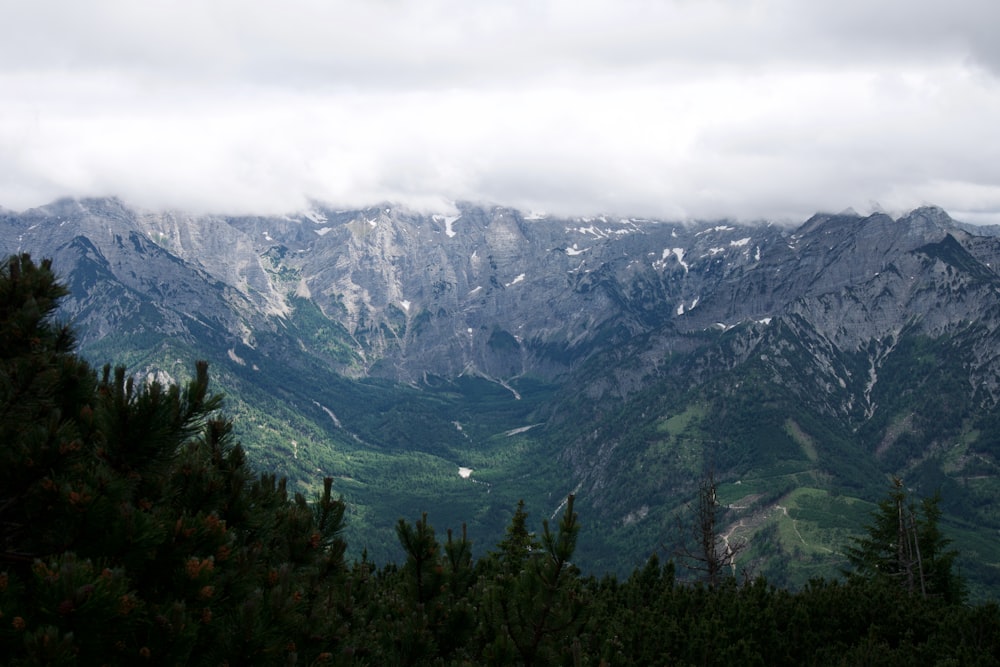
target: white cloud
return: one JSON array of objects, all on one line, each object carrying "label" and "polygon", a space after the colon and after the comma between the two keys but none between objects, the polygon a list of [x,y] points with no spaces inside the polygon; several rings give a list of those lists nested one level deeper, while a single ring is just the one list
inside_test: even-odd
[{"label": "white cloud", "polygon": [[441,211],[450,199],[491,201],[555,213],[614,213],[676,217],[804,218],[817,209],[906,208],[932,202],[974,220],[1000,222],[1000,82],[1000,52],[988,27],[1000,24],[1000,7],[985,1],[901,3],[686,0],[563,0],[467,3],[458,0],[323,2],[300,0],[284,3],[102,0],[86,3],[44,1],[0,7],[0,23],[8,28],[0,49],[0,205],[15,209],[38,205],[58,196],[115,194],[141,205],[228,211],[282,212],[302,208],[311,197],[343,206],[393,201]]}]

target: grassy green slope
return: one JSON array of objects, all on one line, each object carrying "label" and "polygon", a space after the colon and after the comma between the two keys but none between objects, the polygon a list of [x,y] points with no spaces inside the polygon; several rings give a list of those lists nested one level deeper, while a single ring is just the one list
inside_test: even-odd
[{"label": "grassy green slope", "polygon": [[[584,410],[586,400],[563,393],[556,412],[571,415],[547,434],[569,453],[564,459],[585,480],[579,504],[587,528],[581,536],[580,560],[601,569],[626,571],[621,554],[631,554],[631,564],[655,551],[669,556],[677,551],[686,532],[682,525],[701,476],[712,470],[720,482],[719,499],[726,508],[724,533],[749,542],[739,568],[766,574],[774,582],[797,586],[818,575],[834,576],[845,566],[843,549],[866,521],[875,501],[885,495],[891,475],[901,476],[917,497],[941,493],[945,529],[963,555],[959,565],[971,580],[974,597],[996,596],[1000,557],[996,494],[998,485],[996,412],[979,408],[981,395],[962,386],[961,371],[973,363],[963,334],[934,340],[905,334],[881,367],[872,397],[875,410],[851,400],[850,383],[869,377],[867,351],[812,360],[816,346],[800,333],[777,326],[741,364],[704,376],[710,379],[698,386],[690,386],[691,371],[727,346],[726,337],[707,341],[701,351],[665,364],[659,380],[624,400],[605,395],[599,409]],[[834,368],[845,381],[843,385],[813,368]],[[588,370],[593,384],[603,372],[599,361]],[[586,472],[599,460],[601,475]]]},{"label": "grassy green slope", "polygon": [[[336,373],[327,356],[352,364],[348,334],[303,306],[273,334],[259,333],[256,347],[238,349],[238,361],[207,337],[202,347],[146,338],[106,340],[84,351],[96,363],[110,358],[133,367],[159,366],[177,380],[188,376],[194,358],[209,357],[216,388],[227,395],[226,409],[256,468],[288,476],[299,490],[312,496],[328,474],[349,505],[347,539],[354,557],[364,550],[379,563],[400,556],[393,527],[401,517],[412,521],[425,511],[440,532],[467,522],[472,539],[484,549],[498,542],[519,498],[536,519],[551,517],[567,494],[576,491],[583,529],[576,561],[587,571],[626,573],[653,552],[671,556],[679,546],[685,517],[701,476],[714,470],[730,539],[750,542],[738,566],[782,584],[801,585],[812,576],[837,574],[844,565],[843,549],[887,488],[889,474],[899,474],[918,495],[943,494],[944,526],[964,555],[959,567],[976,582],[972,593],[982,596],[1000,593],[1000,547],[994,536],[1000,524],[997,414],[976,409],[975,397],[957,386],[965,343],[960,336],[935,341],[905,336],[882,366],[872,399],[879,407],[871,419],[836,414],[833,407],[847,395],[830,395],[828,378],[793,371],[813,367],[810,348],[796,332],[778,327],[761,342],[767,349],[730,368],[703,374],[707,381],[692,386],[692,372],[712,351],[722,356],[732,334],[707,336],[700,351],[665,359],[657,376],[625,400],[591,390],[607,381],[608,371],[639,366],[620,350],[616,361],[597,358],[561,389],[524,379],[513,384],[522,398],[483,378],[431,379],[419,388],[372,380],[351,380]],[[847,377],[866,377],[866,358],[861,352],[827,361]]]}]

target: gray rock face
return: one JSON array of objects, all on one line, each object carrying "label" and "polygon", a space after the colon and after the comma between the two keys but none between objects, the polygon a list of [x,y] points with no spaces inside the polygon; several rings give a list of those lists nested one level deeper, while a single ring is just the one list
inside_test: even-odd
[{"label": "gray rock face", "polygon": [[[344,374],[416,382],[428,374],[451,377],[470,372],[502,380],[528,374],[552,380],[565,377],[591,356],[647,335],[649,349],[638,354],[653,366],[666,350],[684,351],[699,333],[751,323],[756,331],[780,319],[805,324],[822,343],[842,352],[871,349],[876,375],[879,355],[906,328],[936,336],[977,321],[989,335],[996,331],[1000,297],[1000,241],[959,228],[941,209],[923,208],[897,220],[885,215],[817,215],[797,229],[718,223],[684,224],[632,219],[527,219],[515,210],[462,205],[455,215],[420,215],[386,205],[359,211],[314,210],[288,217],[195,217],[176,212],[140,212],[112,199],[57,202],[25,213],[0,213],[1,251],[51,256],[74,290],[64,309],[76,321],[85,342],[128,327],[197,342],[213,336],[225,347],[253,346],[260,331],[279,332],[305,298],[347,332],[354,357],[328,360]],[[971,370],[987,386],[996,387],[994,361],[982,342],[982,367]],[[621,386],[642,386],[642,375],[622,373]]]}]

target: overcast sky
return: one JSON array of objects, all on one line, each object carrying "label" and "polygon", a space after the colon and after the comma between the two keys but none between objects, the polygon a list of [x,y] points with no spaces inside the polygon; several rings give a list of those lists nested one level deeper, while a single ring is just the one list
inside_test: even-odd
[{"label": "overcast sky", "polygon": [[1000,7],[996,0],[356,0],[142,0],[0,0],[0,206],[21,211],[62,196],[116,195],[138,206],[218,212],[286,213],[303,209],[311,199],[342,207],[391,202],[437,211],[458,200],[505,204],[529,211],[582,215],[604,213],[678,219],[719,217],[802,221],[817,210],[902,211],[933,202],[964,221],[1000,223]]}]

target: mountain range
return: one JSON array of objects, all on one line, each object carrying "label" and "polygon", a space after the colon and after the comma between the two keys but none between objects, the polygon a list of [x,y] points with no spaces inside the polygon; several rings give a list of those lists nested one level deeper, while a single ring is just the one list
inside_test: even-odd
[{"label": "mountain range", "polygon": [[124,364],[134,375],[173,382],[190,376],[195,359],[207,359],[240,437],[257,468],[285,475],[309,494],[330,474],[349,505],[348,544],[376,559],[394,558],[394,524],[426,510],[435,525],[456,528],[464,521],[477,543],[495,544],[520,498],[537,519],[552,517],[573,492],[583,527],[577,560],[586,571],[629,571],[651,553],[677,554],[697,485],[710,474],[717,482],[727,538],[747,542],[739,567],[791,586],[844,565],[843,550],[896,475],[917,497],[940,493],[944,529],[962,553],[960,564],[979,597],[1000,593],[1000,420],[996,414],[1000,392],[1000,240],[995,229],[961,224],[936,207],[921,208],[904,215],[818,214],[798,226],[727,221],[681,222],[614,217],[564,218],[464,203],[443,214],[422,214],[387,204],[362,210],[334,210],[323,205],[289,216],[224,216],[141,210],[111,199],[62,200],[24,212],[0,211],[0,251],[49,257],[71,291],[59,313],[76,327],[81,352],[96,364]]}]

